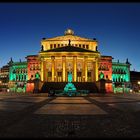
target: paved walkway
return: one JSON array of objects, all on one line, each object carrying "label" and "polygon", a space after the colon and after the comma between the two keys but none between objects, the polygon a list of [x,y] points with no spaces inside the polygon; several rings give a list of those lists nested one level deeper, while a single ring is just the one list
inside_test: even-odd
[{"label": "paved walkway", "polygon": [[49,102],[49,104],[47,104],[35,112],[37,114],[50,114],[48,115],[54,114],[58,115],[62,114],[67,115],[67,114],[72,115],[86,115],[103,114],[108,114],[99,107],[93,104],[89,101],[87,100],[83,97],[59,97]]},{"label": "paved walkway", "polygon": [[0,137],[33,137],[37,138],[48,137],[140,137],[140,127],[139,123],[140,113],[140,96],[138,95],[96,95],[93,97],[48,97],[47,94],[29,94],[31,95],[0,94]]}]

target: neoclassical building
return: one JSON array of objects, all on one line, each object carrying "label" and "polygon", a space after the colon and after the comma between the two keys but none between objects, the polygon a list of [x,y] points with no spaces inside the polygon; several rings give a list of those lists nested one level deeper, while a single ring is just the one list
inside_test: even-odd
[{"label": "neoclassical building", "polygon": [[[128,60],[124,63],[112,62],[113,58],[112,56],[104,56],[99,52],[98,47],[98,42],[95,38],[91,39],[75,35],[74,31],[68,28],[64,33],[64,35],[51,38],[43,38],[41,41],[41,47],[39,53],[35,55],[30,55],[26,56],[27,62],[20,62],[19,66],[24,64],[21,68],[28,73],[22,74],[18,74],[24,76],[19,79],[18,77],[14,76],[15,78],[11,80],[12,75],[18,75],[16,72],[21,72],[22,70],[16,70],[18,63],[14,62],[10,64],[9,83],[16,83],[20,82],[24,82],[25,87],[27,92],[32,92],[36,88],[34,81],[38,78],[40,82],[39,86],[39,90],[44,87],[44,83],[49,84],[55,83],[57,85],[68,82],[68,73],[72,73],[72,81],[78,88],[83,86],[88,87],[90,84],[91,88],[93,85],[101,89],[101,85],[99,81],[104,78],[105,82],[105,87],[104,87],[107,92],[113,92],[117,85],[123,85],[130,82],[130,64]],[[77,82],[82,84],[78,86]],[[87,86],[86,85],[87,82]]]},{"label": "neoclassical building", "polygon": [[67,82],[68,72],[72,72],[73,78],[73,82],[93,82],[98,80],[98,66],[100,55],[100,54],[97,50],[97,41],[80,37],[74,35],[73,31],[71,30],[67,30],[64,36],[56,37],[57,38],[46,39],[42,40],[41,45],[42,43],[42,49],[39,54],[39,58],[41,61],[41,79],[42,81],[53,82]]}]

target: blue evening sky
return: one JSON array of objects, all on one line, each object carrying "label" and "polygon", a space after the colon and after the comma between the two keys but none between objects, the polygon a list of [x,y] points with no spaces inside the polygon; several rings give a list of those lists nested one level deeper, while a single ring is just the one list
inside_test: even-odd
[{"label": "blue evening sky", "polygon": [[130,70],[134,70],[140,71],[140,7],[140,3],[0,3],[0,67],[6,64],[10,59],[11,56],[14,61],[25,60],[26,55],[31,55],[38,54],[41,47],[40,42],[43,37],[48,38],[63,35],[65,30],[69,28],[73,29],[76,35],[89,38],[96,38],[99,42],[98,49],[102,55],[112,55],[115,61],[125,62],[127,57],[132,65]]}]

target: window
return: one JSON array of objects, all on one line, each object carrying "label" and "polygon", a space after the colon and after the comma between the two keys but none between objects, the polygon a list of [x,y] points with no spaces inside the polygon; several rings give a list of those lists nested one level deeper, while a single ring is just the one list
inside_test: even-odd
[{"label": "window", "polygon": [[83,43],[83,48],[85,48],[85,45]]},{"label": "window", "polygon": [[24,75],[24,79],[26,82],[26,75]]},{"label": "window", "polygon": [[52,43],[51,45],[50,43],[50,49],[54,48],[53,47]]},{"label": "window", "polygon": [[56,48],[56,44],[54,44],[54,48]]},{"label": "window", "polygon": [[81,77],[82,76],[82,72],[77,72],[77,77]]},{"label": "window", "polygon": [[74,45],[77,47],[77,44]]},{"label": "window", "polygon": [[108,75],[106,75],[106,79],[108,79]]},{"label": "window", "polygon": [[52,77],[52,72],[48,72],[48,77]]},{"label": "window", "polygon": [[21,80],[25,79],[24,78],[23,74],[21,77]]},{"label": "window", "polygon": [[60,44],[58,44],[58,47],[60,47]]},{"label": "window", "polygon": [[18,81],[18,75],[16,75],[16,81]]},{"label": "window", "polygon": [[79,44],[80,49],[81,48],[81,44]]},{"label": "window", "polygon": [[86,45],[86,49],[89,49],[89,45]]},{"label": "window", "polygon": [[91,72],[88,72],[88,77],[91,77]]},{"label": "window", "polygon": [[61,77],[62,76],[62,72],[58,72],[58,77]]},{"label": "window", "polygon": [[60,45],[63,47],[63,44]]}]

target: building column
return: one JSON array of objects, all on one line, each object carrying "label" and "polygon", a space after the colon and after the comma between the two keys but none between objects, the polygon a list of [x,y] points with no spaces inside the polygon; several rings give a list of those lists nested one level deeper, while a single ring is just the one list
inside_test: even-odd
[{"label": "building column", "polygon": [[84,78],[85,78],[84,82],[87,82],[87,57],[84,57]]},{"label": "building column", "polygon": [[46,61],[44,61],[43,66],[43,73],[44,81],[48,80],[47,79],[46,74]]},{"label": "building column", "polygon": [[92,82],[95,82],[96,80],[96,72],[95,67],[96,69],[95,65],[95,61],[92,62],[93,66],[91,67],[93,67],[93,71],[92,76],[93,74],[93,78]]},{"label": "building column", "polygon": [[62,81],[65,82],[66,80],[66,56],[62,56],[62,72],[63,70],[62,75]]},{"label": "building column", "polygon": [[95,81],[98,81],[98,69],[99,65],[98,67],[99,63],[98,65],[98,59],[96,57],[95,62]]},{"label": "building column", "polygon": [[44,81],[44,59],[41,59],[41,81]]},{"label": "building column", "polygon": [[54,82],[54,78],[55,74],[54,76],[55,72],[55,57],[53,56],[51,57],[52,61],[52,82]]},{"label": "building column", "polygon": [[74,69],[73,77],[74,75],[73,81],[76,82],[77,76],[77,56],[74,56],[73,59],[73,71]]},{"label": "building column", "polygon": [[91,82],[94,82],[94,62],[92,60],[92,64],[91,62],[92,66],[91,75]]}]

